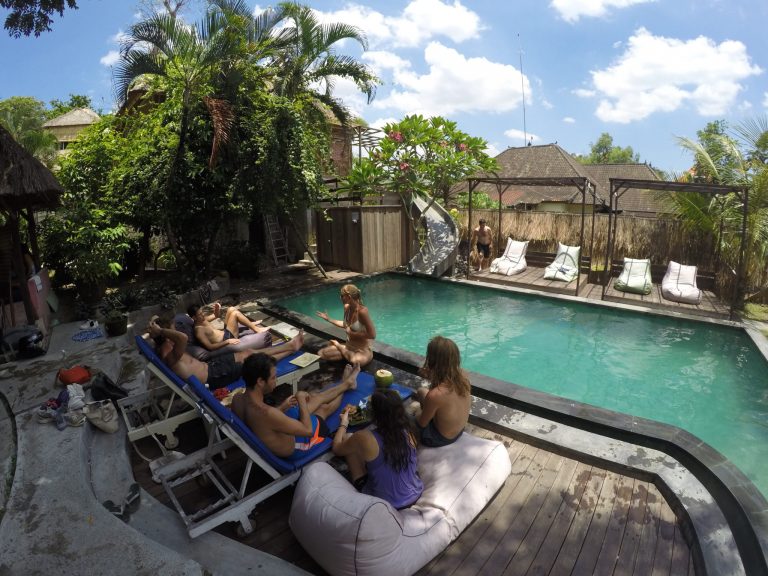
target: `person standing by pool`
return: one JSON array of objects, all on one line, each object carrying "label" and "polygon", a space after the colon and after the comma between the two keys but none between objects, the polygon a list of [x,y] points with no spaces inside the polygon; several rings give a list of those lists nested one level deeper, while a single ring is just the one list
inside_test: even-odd
[{"label": "person standing by pool", "polygon": [[349,422],[349,408],[341,412],[341,423],[333,438],[333,451],[338,456],[343,456],[347,463],[351,480],[357,491],[384,499],[397,509],[406,508],[416,502],[423,492],[424,485],[417,473],[417,460],[416,441],[410,431],[401,398],[396,391],[388,389],[374,391],[370,401],[373,426],[356,432],[350,435],[346,433]]},{"label": "person standing by pool", "polygon": [[438,335],[429,342],[425,363],[420,373],[430,381],[430,387],[417,389],[416,398],[421,406],[421,411],[416,418],[420,444],[429,447],[441,447],[455,442],[462,433],[468,421],[471,402],[471,385],[460,364],[460,352],[454,341]]},{"label": "person standing by pool", "polygon": [[473,236],[470,245],[475,244],[479,256],[478,271],[480,271],[489,265],[490,265],[490,261],[492,244],[492,231],[486,224],[486,219],[479,219],[479,226],[473,230]]},{"label": "person standing by pool", "polygon": [[373,359],[373,353],[369,342],[376,338],[376,331],[367,308],[363,303],[360,290],[354,284],[348,284],[341,287],[340,295],[344,308],[344,320],[332,320],[325,311],[317,311],[317,316],[338,327],[345,329],[347,336],[347,343],[341,343],[336,340],[330,340],[330,345],[321,349],[318,353],[323,360],[332,361],[345,360],[351,364],[367,365]]}]

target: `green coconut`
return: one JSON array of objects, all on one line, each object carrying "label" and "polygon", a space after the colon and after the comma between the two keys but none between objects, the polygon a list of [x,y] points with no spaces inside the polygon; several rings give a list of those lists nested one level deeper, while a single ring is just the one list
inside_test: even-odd
[{"label": "green coconut", "polygon": [[389,370],[381,369],[376,371],[374,378],[377,387],[389,387],[393,382],[394,378],[392,373]]}]

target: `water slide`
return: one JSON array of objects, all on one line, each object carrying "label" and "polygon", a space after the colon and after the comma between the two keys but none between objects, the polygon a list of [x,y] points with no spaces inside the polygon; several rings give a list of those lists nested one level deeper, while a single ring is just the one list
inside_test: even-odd
[{"label": "water slide", "polygon": [[459,236],[459,231],[454,220],[446,210],[436,202],[429,206],[429,202],[419,197],[414,197],[413,208],[423,214],[425,218],[427,233],[427,242],[408,264],[411,272],[434,276],[442,276],[454,263],[458,254]]}]

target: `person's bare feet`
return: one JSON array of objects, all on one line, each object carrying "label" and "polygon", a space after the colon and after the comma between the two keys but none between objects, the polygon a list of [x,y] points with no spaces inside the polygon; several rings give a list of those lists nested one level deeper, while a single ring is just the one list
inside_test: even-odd
[{"label": "person's bare feet", "polygon": [[289,342],[293,351],[298,351],[303,347],[304,341],[304,331],[300,330],[297,336],[290,340]]},{"label": "person's bare feet", "polygon": [[344,369],[342,382],[348,386],[348,389],[356,389],[356,383],[357,377],[360,372],[360,365],[358,364],[350,365],[352,364],[347,364]]}]

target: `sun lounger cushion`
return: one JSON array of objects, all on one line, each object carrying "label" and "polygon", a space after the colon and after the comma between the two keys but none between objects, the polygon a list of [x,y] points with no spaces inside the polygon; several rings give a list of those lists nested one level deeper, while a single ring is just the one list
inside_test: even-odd
[{"label": "sun lounger cushion", "polygon": [[651,292],[652,288],[651,269],[651,264],[649,259],[640,259],[624,258],[624,266],[619,276],[614,284],[616,290],[647,295]]},{"label": "sun lounger cushion", "polygon": [[558,243],[558,248],[555,259],[550,265],[545,268],[544,277],[546,279],[561,280],[567,283],[572,281],[578,276],[579,270],[580,247],[569,246]]},{"label": "sun lounger cushion", "polygon": [[384,500],[357,492],[347,480],[326,463],[315,463],[305,469],[295,491],[289,521],[292,531],[301,544],[327,572],[336,575],[409,575],[417,571],[448,546],[482,510],[504,483],[512,468],[507,450],[500,442],[478,438],[465,432],[455,444],[439,448],[419,448],[419,473],[424,483],[425,489],[420,499],[411,507],[398,511]]},{"label": "sun lounger cushion", "polygon": [[516,241],[510,238],[508,241],[504,254],[500,257],[493,260],[490,267],[490,272],[509,276],[521,273],[527,268],[525,254],[527,250],[528,242],[524,242]]},{"label": "sun lounger cushion", "polygon": [[701,301],[701,291],[697,287],[696,281],[697,267],[693,266],[683,265],[673,261],[669,261],[668,268],[662,281],[662,295],[665,299],[676,302],[698,305]]},{"label": "sun lounger cushion", "polygon": [[190,355],[199,360],[207,363],[210,359],[229,352],[237,352],[248,349],[257,349],[264,348],[272,344],[272,334],[268,331],[258,333],[254,333],[249,330],[242,331],[238,336],[240,343],[228,346],[211,351],[197,344],[194,333],[194,321],[190,316],[184,313],[176,315],[173,320],[173,324],[176,330],[185,333],[188,338],[188,342],[186,350]]}]

